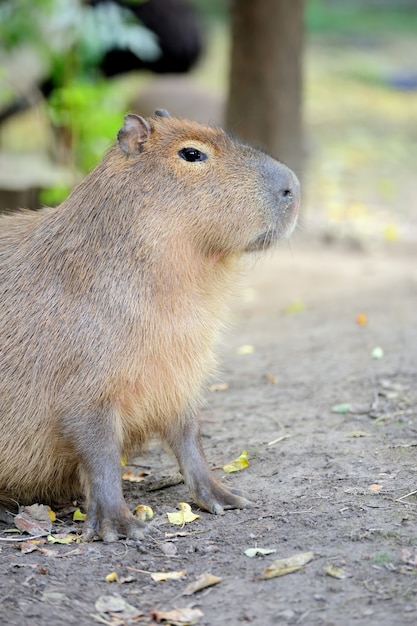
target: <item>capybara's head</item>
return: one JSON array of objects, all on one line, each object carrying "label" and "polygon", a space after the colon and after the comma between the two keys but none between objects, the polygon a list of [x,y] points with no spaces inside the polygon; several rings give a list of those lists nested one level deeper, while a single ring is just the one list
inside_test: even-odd
[{"label": "capybara's head", "polygon": [[[152,206],[162,212],[168,230],[186,232],[198,248],[210,254],[236,254],[268,248],[277,239],[288,236],[295,226],[300,199],[300,187],[297,177],[289,168],[269,156],[234,139],[221,129],[173,118],[165,110],[158,110],[153,118],[146,119],[134,114],[126,115],[123,128],[118,132],[118,148],[125,168],[129,168],[132,182],[137,181],[138,198],[152,195]],[[126,182],[126,170],[123,177]]]}]

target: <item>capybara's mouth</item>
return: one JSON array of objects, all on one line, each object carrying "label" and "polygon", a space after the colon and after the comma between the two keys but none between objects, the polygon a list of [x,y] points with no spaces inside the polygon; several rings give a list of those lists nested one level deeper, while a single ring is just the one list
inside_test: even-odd
[{"label": "capybara's mouth", "polygon": [[297,202],[288,207],[288,218],[285,223],[278,226],[272,227],[267,230],[254,239],[245,249],[246,252],[261,251],[265,250],[272,246],[277,240],[289,237],[293,231],[297,223],[299,202]]},{"label": "capybara's mouth", "polygon": [[266,250],[279,239],[282,235],[275,229],[271,229],[263,233],[259,236],[246,247],[246,252],[250,252]]}]

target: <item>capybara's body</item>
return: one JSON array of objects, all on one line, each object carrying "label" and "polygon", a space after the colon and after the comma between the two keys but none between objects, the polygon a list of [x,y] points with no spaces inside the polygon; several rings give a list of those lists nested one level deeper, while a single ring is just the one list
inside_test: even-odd
[{"label": "capybara's body", "polygon": [[120,459],[138,450],[150,436],[156,435],[170,443],[197,504],[218,514],[225,508],[245,506],[249,503],[238,493],[230,492],[210,475],[200,444],[196,408],[202,383],[213,365],[213,343],[224,317],[225,299],[236,278],[236,259],[247,250],[260,250],[292,230],[299,198],[298,182],[292,172],[269,157],[232,140],[223,131],[168,117],[165,111],[147,121],[135,115],[127,115],[116,144],[93,171],[59,207],[34,213],[25,212],[0,218],[0,501],[24,503],[61,501],[84,495],[87,499],[86,538],[99,534],[106,542],[117,539],[119,532],[134,538],[140,538],[140,525],[128,511],[121,490]]}]

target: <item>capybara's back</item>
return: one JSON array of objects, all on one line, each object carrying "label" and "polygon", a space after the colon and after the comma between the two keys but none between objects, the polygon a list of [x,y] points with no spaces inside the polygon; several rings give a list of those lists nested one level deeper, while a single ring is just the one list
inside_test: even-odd
[{"label": "capybara's back", "polygon": [[0,218],[0,501],[7,503],[53,502],[85,495],[87,503],[86,539],[98,534],[106,541],[116,540],[120,532],[135,539],[142,535],[141,523],[132,516],[123,499],[120,475],[120,458],[136,451],[149,436],[156,435],[166,440],[174,451],[196,504],[217,514],[228,508],[249,506],[249,502],[238,492],[232,492],[211,476],[201,448],[196,412],[201,386],[213,364],[212,346],[224,316],[224,301],[235,280],[237,260],[244,252],[262,250],[293,229],[299,200],[298,180],[288,168],[258,151],[234,141],[221,130],[169,117],[165,111],[157,111],[155,117],[147,120],[135,115],[127,115],[117,143],[61,206],[34,213],[25,212]]}]

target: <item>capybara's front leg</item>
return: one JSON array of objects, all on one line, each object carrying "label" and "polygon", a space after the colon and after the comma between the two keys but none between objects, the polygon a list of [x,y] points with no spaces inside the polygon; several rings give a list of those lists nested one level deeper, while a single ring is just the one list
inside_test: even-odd
[{"label": "capybara's front leg", "polygon": [[195,413],[190,411],[187,415],[181,417],[175,425],[166,434],[166,438],[177,458],[184,480],[191,492],[194,502],[203,509],[215,514],[223,514],[225,509],[246,508],[253,505],[239,490],[230,490],[212,475],[203,450],[200,436],[198,418]]},{"label": "capybara's front leg", "polygon": [[87,516],[84,527],[84,538],[87,542],[97,536],[107,543],[117,541],[121,535],[137,540],[142,539],[147,525],[137,520],[129,510],[123,496],[121,474],[121,449],[117,442],[116,422],[117,418],[111,409],[105,409],[101,411],[84,413],[81,419],[66,420],[67,425],[66,437],[71,439],[79,456],[81,469],[81,476],[86,488],[87,502]]}]

